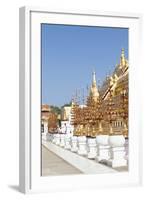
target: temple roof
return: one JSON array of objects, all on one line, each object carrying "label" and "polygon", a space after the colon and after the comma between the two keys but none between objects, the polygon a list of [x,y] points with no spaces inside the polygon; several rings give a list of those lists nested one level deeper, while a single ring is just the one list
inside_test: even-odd
[{"label": "temple roof", "polygon": [[104,81],[102,86],[101,87],[99,92],[101,97],[103,98],[101,99],[106,99],[108,96],[110,90],[115,90],[120,84],[124,84],[124,81],[126,85],[127,84],[128,78],[128,70],[129,66],[128,62],[125,57],[124,50],[123,48],[122,50],[120,60],[120,64],[116,65],[115,69],[113,73],[110,77],[106,77],[106,80]]}]

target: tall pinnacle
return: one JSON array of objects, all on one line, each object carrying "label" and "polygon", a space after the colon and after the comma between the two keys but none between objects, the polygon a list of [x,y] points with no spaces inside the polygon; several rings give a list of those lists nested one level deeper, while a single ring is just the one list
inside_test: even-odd
[{"label": "tall pinnacle", "polygon": [[92,75],[92,86],[96,86],[96,75],[95,70]]},{"label": "tall pinnacle", "polygon": [[121,57],[125,57],[124,53],[125,55],[124,48],[122,48],[121,52],[122,50],[121,55]]},{"label": "tall pinnacle", "polygon": [[97,89],[96,80],[96,75],[95,70],[92,74],[92,84],[90,90],[90,96],[92,96],[93,100],[96,101],[97,101],[97,100],[99,96],[98,87]]},{"label": "tall pinnacle", "polygon": [[125,66],[126,62],[125,55],[124,48],[122,48],[121,53],[121,57],[120,64],[123,66]]}]

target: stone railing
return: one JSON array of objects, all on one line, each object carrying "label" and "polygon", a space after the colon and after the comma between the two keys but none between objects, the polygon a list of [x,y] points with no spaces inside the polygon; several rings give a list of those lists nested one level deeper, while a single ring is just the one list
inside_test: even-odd
[{"label": "stone railing", "polygon": [[48,133],[46,137],[45,137],[47,141],[49,141],[56,145],[60,146],[60,147],[86,157],[89,159],[93,159],[98,162],[103,163],[114,168],[119,167],[127,166],[128,160],[128,141],[125,141],[125,139],[123,135],[109,135],[103,134],[105,135],[99,135],[94,138],[90,138],[85,136],[72,136],[68,134],[62,134],[58,133],[56,134],[52,134]]}]

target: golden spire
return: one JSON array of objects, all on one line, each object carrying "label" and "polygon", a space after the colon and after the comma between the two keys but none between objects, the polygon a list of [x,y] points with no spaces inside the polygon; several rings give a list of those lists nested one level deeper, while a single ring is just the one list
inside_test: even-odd
[{"label": "golden spire", "polygon": [[95,70],[92,74],[92,84],[90,90],[90,96],[92,96],[93,100],[96,102],[99,96],[98,87],[97,89],[96,80],[96,75]]},{"label": "golden spire", "polygon": [[96,74],[94,70],[92,78],[92,86],[96,86]]},{"label": "golden spire", "polygon": [[121,58],[120,62],[121,66],[125,66],[126,62],[125,55],[124,48],[122,48],[121,53]]},{"label": "golden spire", "polygon": [[124,56],[124,48],[122,48],[121,52],[122,50],[121,56],[125,57]]}]

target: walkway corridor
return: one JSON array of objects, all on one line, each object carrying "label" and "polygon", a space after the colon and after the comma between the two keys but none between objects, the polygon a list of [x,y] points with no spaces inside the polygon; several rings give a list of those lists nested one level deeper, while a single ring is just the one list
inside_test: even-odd
[{"label": "walkway corridor", "polygon": [[76,174],[80,174],[83,172],[81,172],[76,168],[71,165],[61,158],[52,152],[50,151],[42,145],[42,176],[57,175],[65,175]]}]

